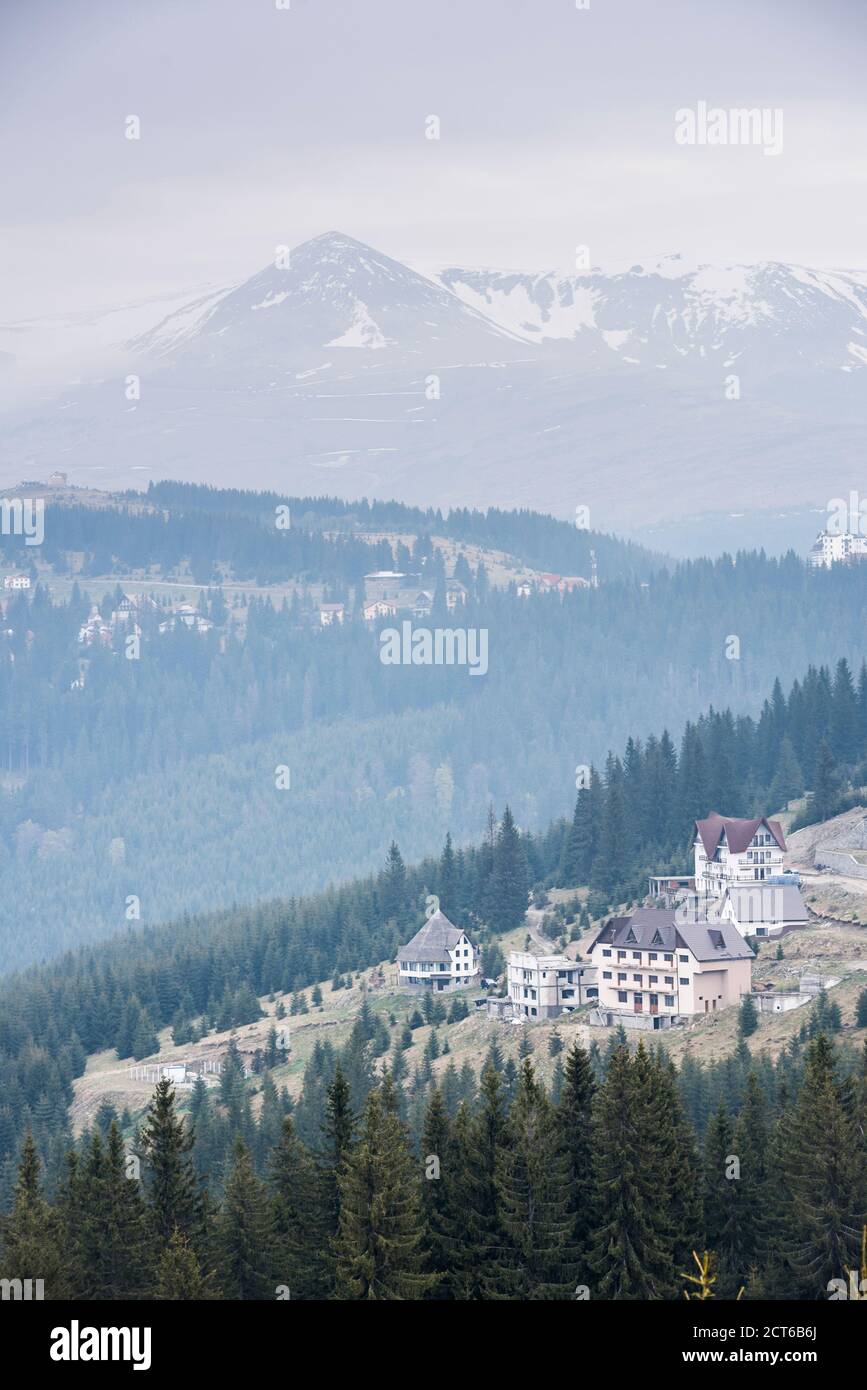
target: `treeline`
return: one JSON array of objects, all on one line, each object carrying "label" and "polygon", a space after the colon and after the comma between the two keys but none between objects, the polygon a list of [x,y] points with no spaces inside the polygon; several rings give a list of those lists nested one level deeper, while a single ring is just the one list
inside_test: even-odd
[{"label": "treeline", "polygon": [[[334,497],[287,497],[277,493],[224,488],[168,480],[150,483],[144,498],[153,505],[179,511],[242,515],[270,521],[277,506],[288,503],[295,524],[309,529],[340,530],[347,533],[384,530],[410,532],[420,536],[438,536],[505,552],[530,567],[566,574],[589,576],[591,548],[595,550],[603,573],[608,578],[631,576],[644,579],[663,565],[663,559],[637,544],[577,527],[573,524],[529,509],[453,509],[444,514],[440,509],[416,507],[394,501],[361,500],[350,502]],[[143,494],[129,493],[125,495],[131,502]]]},{"label": "treeline", "polygon": [[[350,535],[329,539],[316,530],[280,522],[273,508],[269,516],[257,517],[236,513],[171,512],[135,509],[119,506],[93,507],[82,505],[50,504],[45,508],[44,537],[38,556],[60,575],[70,573],[72,554],[83,554],[80,572],[83,577],[159,567],[162,575],[173,575],[186,563],[194,583],[219,583],[224,566],[235,579],[267,584],[295,579],[356,585],[367,571],[392,566],[391,546],[386,542],[369,544]],[[23,536],[4,535],[3,551],[22,566],[28,564],[34,557]]]},{"label": "treeline", "polygon": [[133,1145],[126,1151],[117,1121],[91,1135],[83,1152],[72,1152],[53,1201],[41,1190],[38,1153],[29,1137],[24,1144],[10,1212],[0,1223],[0,1274],[5,1279],[44,1278],[47,1299],[294,1300],[660,1300],[680,1298],[696,1272],[692,1253],[713,1252],[708,1269],[711,1297],[821,1300],[859,1264],[862,1229],[867,1221],[867,1048],[858,1070],[842,1075],[833,1045],[821,1033],[808,1045],[797,1091],[768,1103],[756,1072],[748,1072],[740,1113],[719,1106],[700,1145],[684,1110],[673,1068],[661,1051],[613,1045],[601,1078],[579,1043],[567,1055],[556,1100],[548,1093],[525,1057],[510,1101],[494,1064],[482,1072],[478,1097],[450,1114],[437,1087],[430,1093],[417,1150],[401,1114],[400,1088],[387,1071],[369,1091],[359,1114],[340,1065],[328,1085],[321,1125],[312,1145],[300,1140],[292,1116],[284,1115],[261,1175],[243,1138],[237,1138],[218,1203],[195,1168],[197,1126],[178,1117],[170,1084],[162,1081]]}]

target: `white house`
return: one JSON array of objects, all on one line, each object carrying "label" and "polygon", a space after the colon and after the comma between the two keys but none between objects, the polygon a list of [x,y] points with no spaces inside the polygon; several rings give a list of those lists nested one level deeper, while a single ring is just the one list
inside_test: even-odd
[{"label": "white house", "polygon": [[572,960],[562,955],[536,956],[528,952],[509,952],[507,964],[507,989],[515,1013],[530,1018],[551,1018],[576,1009],[588,1000],[596,998],[596,971],[584,962]]},{"label": "white house", "polygon": [[630,1024],[657,1029],[667,1027],[681,1017],[713,1012],[738,1004],[741,997],[751,991],[751,964],[754,954],[732,923],[682,923],[676,910],[642,908],[625,917],[610,918],[587,947],[587,956],[598,969],[598,1006],[605,1022]]},{"label": "white house", "polygon": [[867,556],[867,535],[822,530],[819,534],[810,551],[808,559],[811,566],[829,568],[838,563],[850,564]]},{"label": "white house", "polygon": [[321,603],[319,607],[320,622],[321,626],[329,626],[336,622],[343,623],[344,619],[345,609],[344,604],[339,602]]},{"label": "white house", "polygon": [[695,856],[695,890],[698,895],[720,897],[727,887],[751,884],[782,874],[785,840],[779,822],[762,817],[751,819],[725,817],[713,811],[707,818],[695,822],[694,852]]},{"label": "white house", "polygon": [[437,910],[406,945],[399,950],[397,957],[400,984],[409,988],[424,989],[440,992],[477,983],[479,968],[476,950],[466,933],[452,924],[441,910]]},{"label": "white house", "polygon": [[718,910],[721,921],[731,922],[743,936],[771,937],[781,935],[784,928],[803,927],[808,923],[809,915],[799,887],[795,884],[766,883],[733,886],[726,889]]}]

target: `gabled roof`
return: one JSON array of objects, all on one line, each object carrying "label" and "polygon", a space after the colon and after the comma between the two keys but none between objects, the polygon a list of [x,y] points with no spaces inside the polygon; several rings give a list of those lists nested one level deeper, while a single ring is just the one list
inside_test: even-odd
[{"label": "gabled roof", "polygon": [[665,952],[687,949],[699,962],[752,958],[754,954],[734,925],[728,922],[682,922],[676,910],[638,908],[629,916],[608,919],[588,948],[588,953],[601,943],[620,949],[630,946],[645,950],[657,948]]},{"label": "gabled roof", "polygon": [[441,910],[437,910],[425,923],[412,939],[398,951],[397,961],[441,961],[450,948],[454,948],[465,933],[453,925]]},{"label": "gabled roof", "polygon": [[749,819],[725,817],[716,812],[711,812],[707,818],[695,822],[696,831],[700,837],[708,858],[712,859],[724,831],[729,850],[734,853],[740,853],[747,849],[757,831],[761,826],[765,826],[781,850],[785,851],[786,846],[780,822],[762,817]]}]

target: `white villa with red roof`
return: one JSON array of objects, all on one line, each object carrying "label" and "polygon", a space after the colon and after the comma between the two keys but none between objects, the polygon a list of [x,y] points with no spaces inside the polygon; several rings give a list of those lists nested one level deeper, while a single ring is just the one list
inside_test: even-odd
[{"label": "white villa with red roof", "polygon": [[727,817],[712,811],[706,819],[695,821],[695,891],[699,896],[720,897],[729,889],[764,881],[783,872],[783,857],[786,845],[780,822],[762,817],[748,819]]}]

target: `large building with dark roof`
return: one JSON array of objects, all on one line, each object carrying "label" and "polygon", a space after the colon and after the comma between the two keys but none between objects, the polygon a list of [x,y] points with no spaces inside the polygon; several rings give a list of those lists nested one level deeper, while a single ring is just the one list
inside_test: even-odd
[{"label": "large building with dark roof", "polygon": [[686,914],[676,909],[640,908],[628,915],[607,920],[585,951],[597,971],[599,1009],[606,1023],[632,1023],[656,1029],[699,1014],[716,1012],[739,1003],[740,999],[751,991],[751,963],[755,955],[733,923],[726,921],[685,921]]}]

